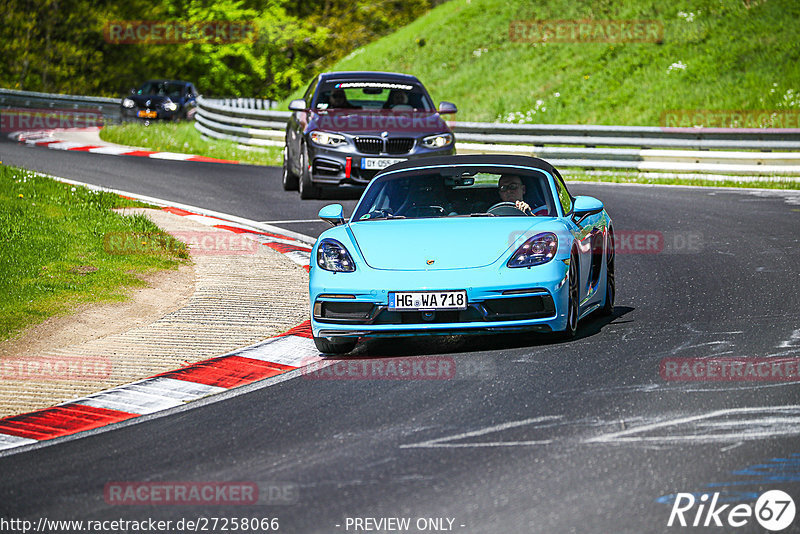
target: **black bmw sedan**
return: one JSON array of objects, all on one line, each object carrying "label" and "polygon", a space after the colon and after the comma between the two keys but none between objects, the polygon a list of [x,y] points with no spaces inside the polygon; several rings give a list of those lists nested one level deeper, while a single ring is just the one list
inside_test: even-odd
[{"label": "black bmw sedan", "polygon": [[147,121],[157,119],[175,120],[180,119],[193,119],[196,109],[197,91],[192,83],[178,80],[152,80],[145,82],[139,89],[132,89],[130,94],[121,100],[121,115],[124,120],[130,118],[138,118]]},{"label": "black bmw sedan", "polygon": [[440,115],[456,113],[456,105],[442,101],[436,109],[431,97],[420,81],[412,75],[380,72],[332,72],[318,75],[310,84],[303,98],[294,100],[288,105],[292,113],[287,125],[283,164],[283,186],[285,190],[299,189],[301,199],[317,198],[323,188],[352,187],[363,188],[381,170],[395,163],[423,157],[449,155],[455,152],[455,136]]}]

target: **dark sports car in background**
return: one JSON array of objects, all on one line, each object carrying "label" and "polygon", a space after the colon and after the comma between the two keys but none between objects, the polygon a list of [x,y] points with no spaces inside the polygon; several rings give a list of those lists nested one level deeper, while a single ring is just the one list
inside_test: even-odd
[{"label": "dark sports car in background", "polygon": [[196,109],[197,90],[192,83],[178,80],[151,80],[146,82],[138,89],[132,89],[130,94],[122,99],[121,106],[121,113],[123,120],[129,118],[138,118],[147,121],[157,119],[175,120],[180,119],[193,119]]},{"label": "dark sports car in background", "polygon": [[365,187],[377,172],[395,163],[423,157],[454,154],[455,139],[452,132],[440,115],[456,113],[456,105],[442,101],[437,109],[427,91],[418,79],[411,75],[380,72],[333,72],[321,74],[312,81],[302,99],[293,100],[288,107],[293,112],[287,124],[283,168],[283,186],[285,190],[299,189],[301,198],[317,198],[322,188]]}]

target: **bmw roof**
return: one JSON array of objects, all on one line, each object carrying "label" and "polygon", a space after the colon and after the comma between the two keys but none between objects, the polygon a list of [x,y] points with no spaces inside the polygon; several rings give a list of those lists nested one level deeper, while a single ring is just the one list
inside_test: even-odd
[{"label": "bmw roof", "polygon": [[365,79],[376,80],[402,80],[408,82],[420,82],[415,76],[407,74],[386,72],[368,71],[342,71],[340,72],[327,72],[320,75],[319,81],[326,81],[332,79],[354,79],[361,80]]}]

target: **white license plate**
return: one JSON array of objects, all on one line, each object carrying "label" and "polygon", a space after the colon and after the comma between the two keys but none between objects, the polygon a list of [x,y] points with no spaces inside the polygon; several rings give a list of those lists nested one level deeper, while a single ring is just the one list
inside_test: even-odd
[{"label": "white license plate", "polygon": [[404,158],[362,158],[362,163],[361,165],[363,169],[374,170],[374,169],[381,170],[387,167],[396,163],[402,162],[407,160]]},{"label": "white license plate", "polygon": [[466,290],[458,290],[454,291],[425,291],[389,292],[389,309],[394,311],[413,310],[464,310],[467,306],[467,295]]}]

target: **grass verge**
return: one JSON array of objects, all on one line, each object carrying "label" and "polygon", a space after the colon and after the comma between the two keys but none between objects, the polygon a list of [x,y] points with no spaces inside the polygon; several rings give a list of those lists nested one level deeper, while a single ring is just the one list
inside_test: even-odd
[{"label": "grass verge", "polygon": [[[66,312],[76,304],[125,300],[127,288],[145,286],[139,275],[162,269],[177,268],[188,256],[187,247],[162,231],[143,215],[122,216],[111,209],[125,207],[147,207],[147,205],[112,194],[64,184],[23,169],[0,165],[0,288],[0,340],[4,340],[25,327]],[[107,246],[107,236],[124,236],[154,242],[145,253],[122,253]]]},{"label": "grass verge", "polygon": [[649,184],[658,185],[678,185],[716,187],[773,189],[780,190],[800,190],[800,182],[796,178],[776,177],[778,176],[760,178],[754,177],[717,177],[712,179],[700,175],[695,178],[684,175],[662,176],[653,176],[646,173],[631,172],[605,173],[593,173],[577,169],[558,169],[567,181]]},{"label": "grass verge", "polygon": [[[458,120],[519,123],[631,125],[662,125],[664,113],[671,110],[782,110],[793,114],[794,128],[799,107],[800,49],[797,45],[797,21],[800,16],[800,4],[794,0],[701,0],[670,2],[654,0],[583,2],[564,0],[453,0],[443,3],[402,29],[356,50],[328,70],[384,70],[414,74],[426,85],[435,100],[450,100],[459,106]],[[663,30],[660,35],[637,42],[622,27],[649,20]],[[593,38],[577,37],[574,33],[550,34],[546,32],[570,29],[569,20],[592,30]],[[532,31],[517,33],[520,23]],[[283,102],[283,106],[302,92],[303,88]],[[711,125],[689,123],[682,126]]]},{"label": "grass verge", "polygon": [[196,129],[193,122],[182,122],[155,122],[146,127],[143,122],[128,122],[118,125],[104,126],[100,132],[100,138],[105,141],[130,146],[146,148],[151,150],[184,153],[257,165],[282,165],[282,147],[268,147],[249,149],[243,149],[235,142],[223,140],[212,140],[204,138]]}]

